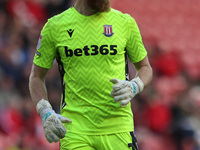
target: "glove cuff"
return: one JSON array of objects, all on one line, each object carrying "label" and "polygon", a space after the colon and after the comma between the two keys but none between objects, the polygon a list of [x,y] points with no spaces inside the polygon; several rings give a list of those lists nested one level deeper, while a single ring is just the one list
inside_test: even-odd
[{"label": "glove cuff", "polygon": [[48,108],[52,109],[52,107],[50,103],[49,102],[49,101],[42,99],[37,103],[36,108],[37,112],[40,116],[41,111],[46,108]]},{"label": "glove cuff", "polygon": [[136,83],[138,85],[139,89],[139,93],[141,93],[142,92],[144,88],[144,84],[142,80],[138,77],[137,77],[132,80],[131,81]]}]

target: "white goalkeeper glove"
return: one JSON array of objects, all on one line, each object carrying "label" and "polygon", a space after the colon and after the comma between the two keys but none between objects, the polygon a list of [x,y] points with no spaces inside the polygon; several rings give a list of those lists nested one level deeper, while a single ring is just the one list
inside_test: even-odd
[{"label": "white goalkeeper glove", "polygon": [[143,84],[142,80],[138,77],[130,81],[128,81],[116,79],[115,78],[110,80],[114,85],[113,86],[113,90],[111,91],[111,95],[114,99],[115,102],[120,102],[121,107],[125,107],[132,99],[134,96],[143,91],[144,87],[144,82]]},{"label": "white goalkeeper glove", "polygon": [[67,118],[55,113],[55,112],[52,108],[51,104],[46,100],[43,99],[39,101],[36,107],[38,113],[42,120],[44,132],[46,138],[49,143],[56,142],[57,142],[61,139],[65,137],[66,132],[66,128],[64,127],[62,123],[73,122],[68,118]]}]

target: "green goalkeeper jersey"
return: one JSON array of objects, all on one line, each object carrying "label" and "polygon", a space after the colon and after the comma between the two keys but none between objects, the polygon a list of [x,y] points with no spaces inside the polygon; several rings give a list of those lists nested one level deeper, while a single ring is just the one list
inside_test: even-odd
[{"label": "green goalkeeper jersey", "polygon": [[134,131],[133,122],[133,116],[130,103],[125,107],[121,107],[119,103],[115,103],[111,93],[113,84],[109,80],[113,78],[124,80],[126,80],[126,53],[132,63],[140,62],[147,54],[143,44],[139,29],[134,19],[129,14],[124,14],[112,8],[109,12],[99,13],[89,16],[82,15],[73,7],[72,7],[62,13],[49,19],[43,28],[41,32],[40,38],[37,46],[37,50],[34,59],[34,63],[38,66],[49,69],[52,67],[54,59],[56,59],[58,63],[58,67],[60,71],[63,85],[63,93],[62,98],[61,115],[65,116],[71,119],[72,123],[64,124],[68,132],[71,132],[91,135],[96,134],[108,134],[131,131]]}]

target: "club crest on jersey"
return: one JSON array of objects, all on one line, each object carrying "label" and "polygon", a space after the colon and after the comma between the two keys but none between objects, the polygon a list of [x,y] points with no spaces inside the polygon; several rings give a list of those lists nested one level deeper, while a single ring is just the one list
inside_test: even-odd
[{"label": "club crest on jersey", "polygon": [[111,37],[114,33],[113,32],[112,25],[104,25],[104,33],[103,34],[107,37]]}]

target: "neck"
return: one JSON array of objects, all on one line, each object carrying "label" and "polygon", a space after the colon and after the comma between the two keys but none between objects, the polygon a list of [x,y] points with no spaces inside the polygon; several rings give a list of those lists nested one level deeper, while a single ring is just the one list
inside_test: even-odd
[{"label": "neck", "polygon": [[77,0],[77,1],[74,7],[75,7],[76,10],[81,14],[87,16],[89,16],[97,13],[97,11],[89,7],[86,1],[87,0]]}]

